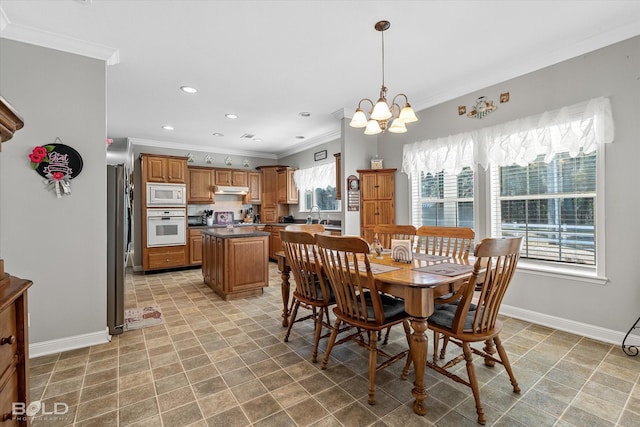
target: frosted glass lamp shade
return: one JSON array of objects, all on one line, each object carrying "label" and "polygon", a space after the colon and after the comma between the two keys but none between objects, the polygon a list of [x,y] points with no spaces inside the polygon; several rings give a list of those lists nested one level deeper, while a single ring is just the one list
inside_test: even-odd
[{"label": "frosted glass lamp shade", "polygon": [[401,119],[395,119],[392,124],[390,128],[388,130],[393,133],[403,133],[407,132],[407,129],[404,123]]},{"label": "frosted glass lamp shade", "polygon": [[358,109],[354,114],[349,124],[351,127],[358,128],[362,128],[367,126],[367,119],[365,113],[360,109]]},{"label": "frosted glass lamp shade", "polygon": [[373,110],[371,114],[371,118],[375,120],[386,120],[392,117],[392,114],[384,98],[380,98],[375,105]]},{"label": "frosted glass lamp shade", "polygon": [[408,103],[402,108],[398,118],[404,123],[410,123],[418,121],[418,119],[416,116],[414,111]]},{"label": "frosted glass lamp shade", "polygon": [[371,119],[368,123],[364,132],[367,135],[373,135],[381,133],[382,131],[378,122],[377,120]]}]

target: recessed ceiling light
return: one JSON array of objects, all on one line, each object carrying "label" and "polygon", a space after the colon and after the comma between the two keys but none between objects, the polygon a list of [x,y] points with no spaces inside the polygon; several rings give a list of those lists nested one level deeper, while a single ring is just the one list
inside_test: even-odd
[{"label": "recessed ceiling light", "polygon": [[216,132],[212,134],[213,136],[220,137],[224,136],[224,134],[217,132]]},{"label": "recessed ceiling light", "polygon": [[161,127],[164,129],[167,130],[174,130],[174,127],[169,125],[165,125]]},{"label": "recessed ceiling light", "polygon": [[253,141],[258,142],[262,142],[262,140],[258,138],[254,138]]},{"label": "recessed ceiling light", "polygon": [[198,91],[196,88],[188,86],[181,86],[180,88],[183,92],[190,93],[190,94],[197,93]]},{"label": "recessed ceiling light", "polygon": [[294,137],[297,139],[305,139],[305,137],[300,135]]},{"label": "recessed ceiling light", "polygon": [[303,117],[308,117],[312,114],[309,112],[300,112],[299,115]]},{"label": "recessed ceiling light", "polygon": [[225,117],[226,117],[230,119],[237,119],[238,117],[238,115],[230,113],[226,114],[225,113]]}]

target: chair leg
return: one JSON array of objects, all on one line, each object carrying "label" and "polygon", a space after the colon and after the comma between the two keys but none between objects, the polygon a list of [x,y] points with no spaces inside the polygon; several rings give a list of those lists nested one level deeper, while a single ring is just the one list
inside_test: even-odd
[{"label": "chair leg", "polygon": [[520,393],[521,390],[514,375],[511,365],[506,352],[501,342],[500,336],[495,336],[493,339],[497,348],[498,353],[505,368],[509,376],[511,383],[513,387],[513,391],[516,393]]},{"label": "chair leg", "polygon": [[405,380],[408,376],[410,366],[412,362],[411,350],[411,331],[409,323],[406,319],[403,323],[405,334],[409,348],[409,351],[407,355],[407,360],[405,364],[404,368],[402,372],[401,379]]},{"label": "chair leg", "polygon": [[442,349],[440,353],[440,359],[445,359],[446,353],[446,349],[449,341],[449,337],[448,335],[444,335]]},{"label": "chair leg", "polygon": [[292,309],[288,327],[284,340],[286,342],[288,342],[292,327],[295,321],[297,315],[298,309],[300,305],[300,301],[296,299]]},{"label": "chair leg", "polygon": [[320,369],[326,369],[327,364],[330,356],[331,351],[336,339],[337,334],[340,328],[341,320],[337,318],[331,334],[328,343],[324,358]]},{"label": "chair leg", "polygon": [[437,331],[433,331],[433,363],[437,365],[438,359],[439,341],[440,335]]},{"label": "chair leg", "polygon": [[370,342],[369,353],[369,383],[368,402],[371,406],[375,404],[375,382],[377,358],[377,338],[378,332],[374,331],[369,331],[369,337]]},{"label": "chair leg", "polygon": [[314,346],[312,356],[312,363],[317,363],[317,358],[319,342],[322,330],[323,323],[323,316],[327,308],[321,307],[319,311],[315,317],[315,323]]},{"label": "chair leg", "polygon": [[[496,349],[494,345],[493,339],[489,339],[485,341],[485,346],[482,350],[491,356],[492,356],[496,353]],[[486,366],[493,367],[495,366],[495,362],[493,359],[485,357],[484,362]]]},{"label": "chair leg", "polygon": [[390,333],[391,327],[388,327],[386,331],[385,337],[383,343],[383,345],[386,345],[388,342],[389,337]]},{"label": "chair leg", "polygon": [[479,393],[479,389],[474,365],[473,364],[473,354],[471,350],[469,342],[464,342],[462,347],[466,364],[467,372],[470,386],[472,390],[475,399],[476,409],[478,416],[477,423],[484,425],[486,421],[482,405],[481,405]]}]

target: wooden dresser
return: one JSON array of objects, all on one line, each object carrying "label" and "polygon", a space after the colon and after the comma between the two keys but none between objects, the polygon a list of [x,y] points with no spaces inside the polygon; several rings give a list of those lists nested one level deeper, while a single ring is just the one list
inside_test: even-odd
[{"label": "wooden dresser", "polygon": [[25,409],[29,402],[28,357],[27,291],[33,282],[6,275],[0,283],[0,420],[2,427],[9,426],[28,426],[28,418],[13,413],[13,402],[22,404],[21,408]]}]

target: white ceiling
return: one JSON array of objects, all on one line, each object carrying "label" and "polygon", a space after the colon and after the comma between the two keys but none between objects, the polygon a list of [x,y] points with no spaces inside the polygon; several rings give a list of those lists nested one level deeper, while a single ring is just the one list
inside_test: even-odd
[{"label": "white ceiling", "polygon": [[[378,20],[390,20],[391,28],[385,32],[385,82],[391,96],[404,91],[414,108],[418,110],[640,34],[640,1],[513,1],[224,1],[60,0],[26,1],[4,0],[0,1],[0,36],[107,60],[107,125],[109,138],[135,137],[160,146],[276,158],[339,137],[340,113],[353,111],[361,97],[377,98],[381,83],[381,36],[373,27]],[[178,89],[183,84],[200,89],[196,95],[185,94]],[[245,133],[254,134],[261,142],[240,137]],[[239,120],[226,119],[225,113],[238,113]],[[303,110],[312,113],[308,119],[297,115]],[[175,126],[173,132],[161,129],[164,124]],[[214,132],[224,133],[224,137],[213,137]]]}]

